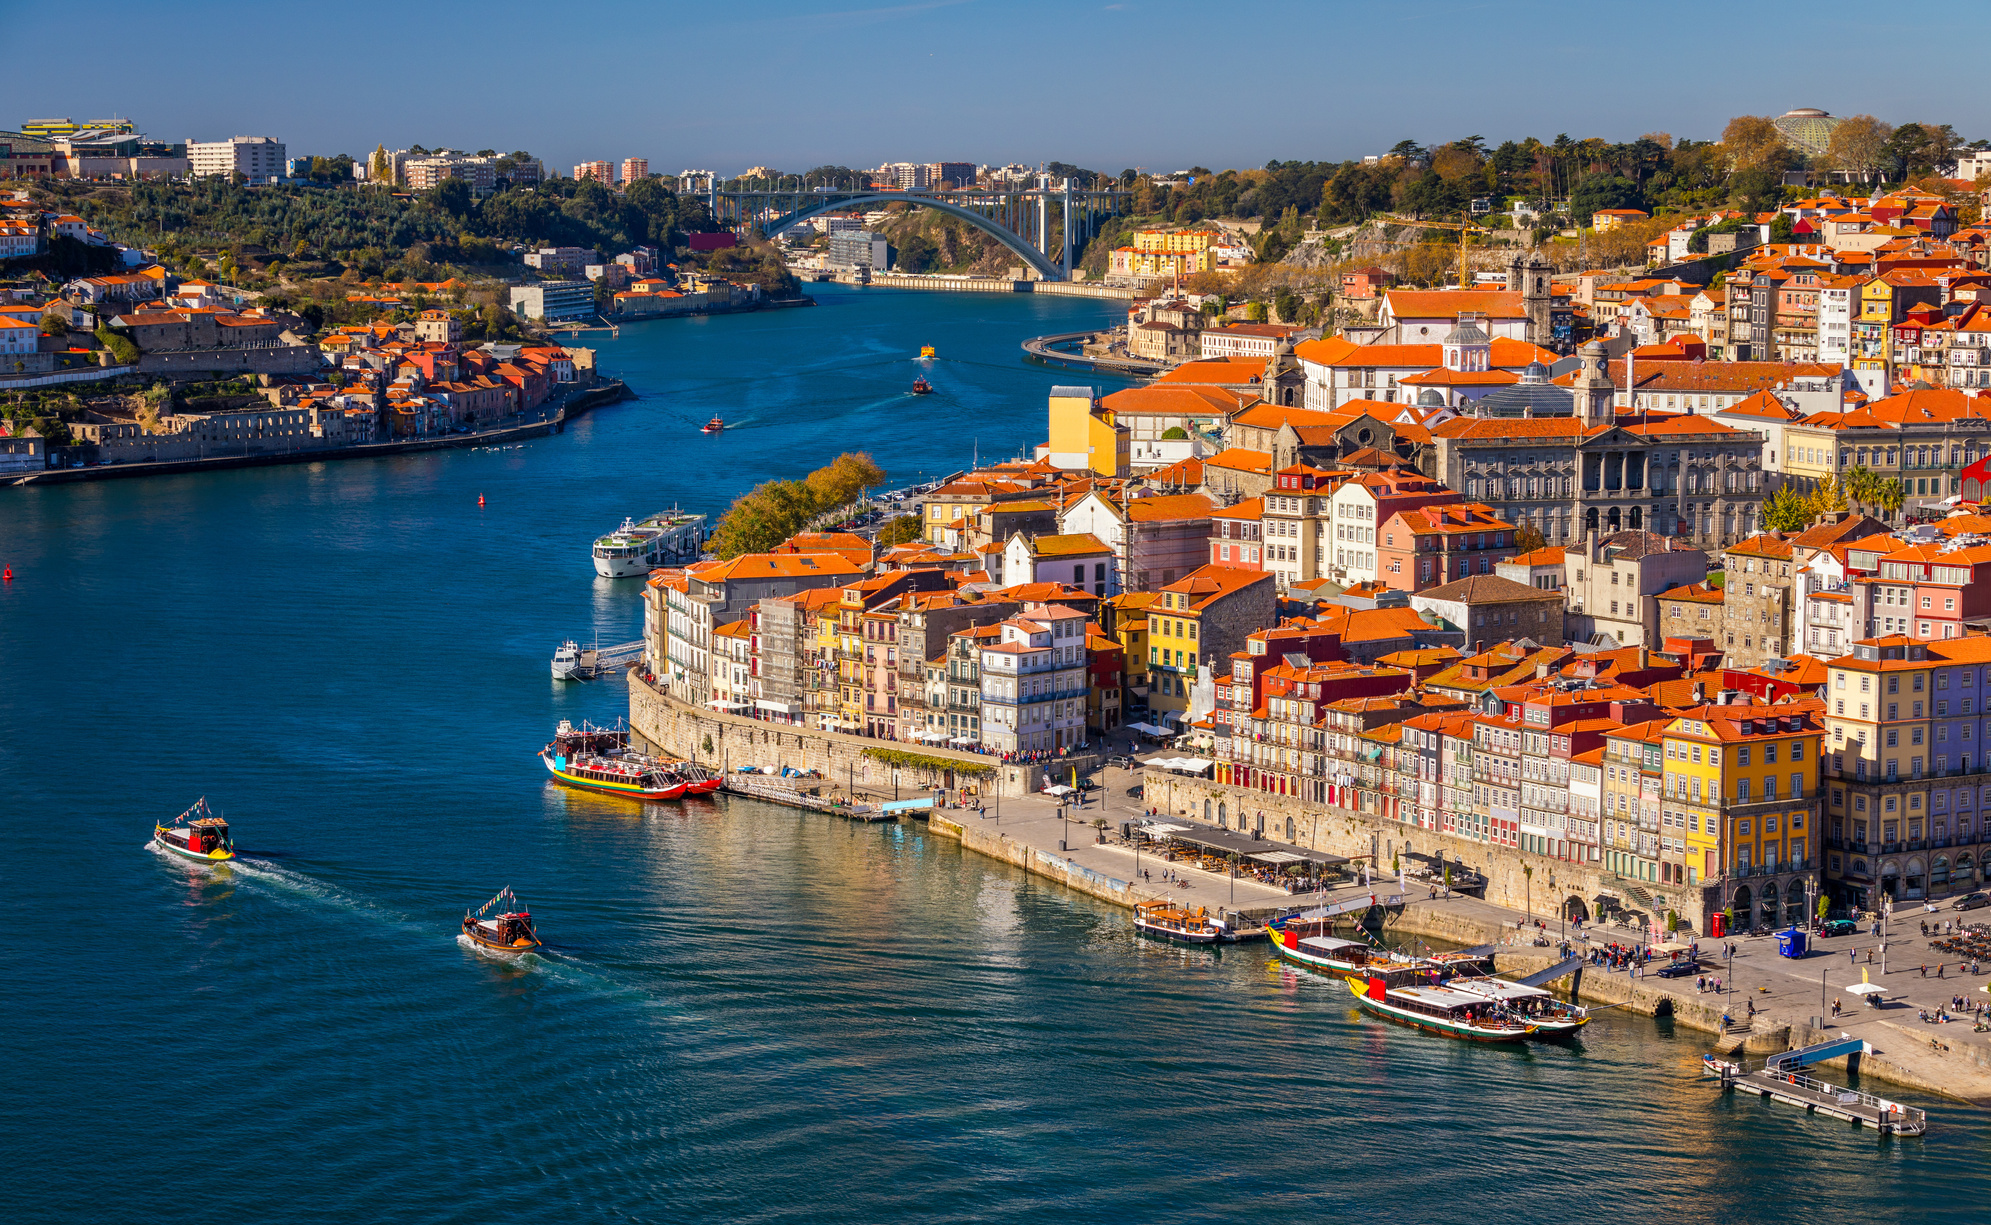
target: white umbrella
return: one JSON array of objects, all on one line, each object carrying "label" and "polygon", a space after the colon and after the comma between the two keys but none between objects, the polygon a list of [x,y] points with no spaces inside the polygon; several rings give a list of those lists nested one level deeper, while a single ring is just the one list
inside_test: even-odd
[{"label": "white umbrella", "polygon": [[1873,995],[1886,995],[1885,988],[1881,985],[1868,982],[1849,986],[1844,989],[1849,993],[1862,996]]}]

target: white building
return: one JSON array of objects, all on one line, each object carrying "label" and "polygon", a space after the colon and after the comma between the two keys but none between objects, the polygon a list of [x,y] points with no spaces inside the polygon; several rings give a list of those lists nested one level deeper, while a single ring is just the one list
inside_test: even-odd
[{"label": "white building", "polygon": [[1851,366],[1850,323],[1859,306],[1861,285],[1869,278],[1863,277],[1821,278],[1818,296],[1816,323],[1817,361],[1847,368]]},{"label": "white building", "polygon": [[236,136],[224,141],[208,142],[188,141],[186,145],[191,177],[228,176],[239,172],[251,183],[272,183],[283,177],[287,155],[286,145],[272,136]]},{"label": "white building", "polygon": [[981,744],[998,752],[1053,750],[1084,743],[1088,681],[1084,613],[1062,605],[1029,605],[1021,616],[1000,622],[1001,640],[980,648]]},{"label": "white building", "polygon": [[0,355],[11,357],[36,353],[38,349],[40,333],[38,324],[6,316],[0,316]]}]

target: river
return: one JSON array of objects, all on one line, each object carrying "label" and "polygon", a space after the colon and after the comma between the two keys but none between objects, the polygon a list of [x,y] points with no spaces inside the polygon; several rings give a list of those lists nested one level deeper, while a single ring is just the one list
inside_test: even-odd
[{"label": "river", "polygon": [[[8,1220],[743,1221],[1674,1220],[1887,1219],[1974,1211],[1991,1189],[1974,1156],[1979,1115],[1937,1103],[1926,1139],[1893,1142],[1750,1097],[1721,1098],[1695,1076],[1704,1036],[1608,1012],[1573,1046],[1474,1049],[1356,1016],[1343,988],[1269,964],[1261,946],[1213,954],[1136,942],[1124,915],[904,826],[864,827],[748,801],[643,806],[550,788],[534,753],[559,718],[615,718],[624,702],[614,684],[554,685],[546,662],[561,637],[631,638],[640,622],[634,585],[593,579],[586,542],[621,518],[672,503],[715,513],[754,480],[798,474],[842,448],[866,448],[902,483],[1038,442],[1048,387],[1083,379],[1022,364],[1020,338],[1106,322],[1117,302],[816,288],[817,309],[637,325],[602,347],[602,364],[642,394],[520,447],[0,491],[0,701],[0,786],[17,848],[5,863],[7,1004],[15,1035],[0,1095]],[[508,883],[533,907],[553,952],[513,967],[460,948],[456,920]],[[206,794],[232,818],[243,859],[203,871],[146,850],[150,824]],[[905,395],[921,344],[939,348],[932,398]],[[708,439],[695,426],[718,412],[740,428]]]}]

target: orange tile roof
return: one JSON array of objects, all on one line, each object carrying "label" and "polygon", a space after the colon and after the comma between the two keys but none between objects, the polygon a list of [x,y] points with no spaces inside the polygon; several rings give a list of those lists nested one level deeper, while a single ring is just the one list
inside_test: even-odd
[{"label": "orange tile roof", "polygon": [[1127,517],[1134,522],[1160,522],[1208,518],[1214,508],[1210,500],[1202,494],[1153,496],[1129,499],[1125,506]]},{"label": "orange tile roof", "polygon": [[1228,359],[1214,359],[1185,362],[1155,379],[1155,384],[1185,384],[1244,385],[1262,380],[1269,359],[1237,357]]},{"label": "orange tile roof", "polygon": [[1163,592],[1189,595],[1191,611],[1201,611],[1215,601],[1260,583],[1271,583],[1276,579],[1271,571],[1250,570],[1218,565],[1206,565],[1195,570],[1185,577],[1162,587]]}]

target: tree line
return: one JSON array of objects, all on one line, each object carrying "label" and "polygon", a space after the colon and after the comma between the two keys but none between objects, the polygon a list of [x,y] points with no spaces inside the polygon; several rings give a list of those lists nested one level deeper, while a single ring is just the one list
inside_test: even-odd
[{"label": "tree line", "polygon": [[743,554],[769,551],[799,531],[815,516],[853,502],[865,488],[883,483],[886,475],[867,452],[845,453],[799,480],[775,480],[764,482],[737,498],[720,520],[710,538],[710,548],[719,557],[726,560]]}]

